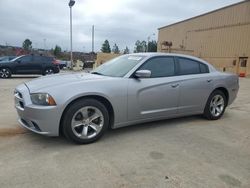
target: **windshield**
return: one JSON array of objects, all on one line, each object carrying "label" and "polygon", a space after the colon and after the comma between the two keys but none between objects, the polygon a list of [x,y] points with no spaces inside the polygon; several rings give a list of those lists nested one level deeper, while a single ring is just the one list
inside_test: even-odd
[{"label": "windshield", "polygon": [[128,72],[140,62],[145,56],[129,55],[124,55],[126,56],[121,56],[113,59],[96,68],[97,69],[93,70],[92,74],[97,74],[106,76],[117,77],[121,77],[125,76]]},{"label": "windshield", "polygon": [[21,56],[19,56],[11,60],[11,61],[15,61],[21,57],[25,56],[23,55]]},{"label": "windshield", "polygon": [[0,61],[4,60],[8,57],[4,56],[2,57],[0,57]]}]

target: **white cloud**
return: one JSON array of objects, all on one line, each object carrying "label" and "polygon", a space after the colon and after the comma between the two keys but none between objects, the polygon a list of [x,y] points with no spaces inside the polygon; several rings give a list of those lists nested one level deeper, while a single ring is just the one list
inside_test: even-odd
[{"label": "white cloud", "polygon": [[[111,48],[115,42],[122,50],[127,46],[132,50],[137,39],[142,40],[146,40],[148,36],[153,33],[157,33],[157,29],[162,26],[188,18],[234,3],[239,2],[239,0],[212,0],[208,1],[204,0],[191,0],[187,1],[183,0],[172,1],[162,0],[146,0],[142,1],[126,0],[76,0],[76,4],[73,8],[73,46],[74,50],[81,50],[89,51],[91,48],[91,28],[94,23],[95,27],[95,50],[99,52],[102,42],[106,39],[110,40]],[[35,0],[0,0],[0,44],[8,44],[20,46],[25,38],[30,38],[35,46],[43,48],[45,38],[47,48],[53,47],[58,43],[64,50],[69,49],[69,9],[67,0],[43,0],[39,1]],[[152,37],[156,39],[157,35]]]}]

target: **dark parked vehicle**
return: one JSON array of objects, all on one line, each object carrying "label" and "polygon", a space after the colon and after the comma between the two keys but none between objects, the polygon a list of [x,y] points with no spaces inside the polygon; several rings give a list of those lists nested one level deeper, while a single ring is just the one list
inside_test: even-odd
[{"label": "dark parked vehicle", "polygon": [[9,61],[17,57],[18,56],[2,56],[1,58],[0,56],[0,61]]},{"label": "dark parked vehicle", "polygon": [[52,57],[45,56],[27,55],[23,55],[9,61],[0,61],[0,78],[10,78],[12,74],[39,74],[46,75],[55,73],[59,73],[59,62]]}]

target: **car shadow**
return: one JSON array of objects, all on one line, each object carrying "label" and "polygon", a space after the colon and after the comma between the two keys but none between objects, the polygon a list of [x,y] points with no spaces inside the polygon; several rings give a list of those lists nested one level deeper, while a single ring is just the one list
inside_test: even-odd
[{"label": "car shadow", "polygon": [[[126,136],[126,134],[129,134],[137,132],[148,131],[152,131],[153,128],[155,130],[160,129],[162,132],[162,128],[168,129],[173,127],[186,125],[184,124],[197,121],[201,121],[208,122],[200,115],[194,115],[196,116],[191,116],[172,119],[163,120],[150,122],[148,123],[137,124],[116,129],[109,129],[102,138],[98,141],[94,143],[87,145],[98,144],[104,144],[113,143],[112,139],[113,140],[122,136]],[[59,137],[48,137],[40,135],[31,132],[27,132],[22,136],[26,135],[27,139],[32,139],[32,143],[39,145],[43,147],[65,147],[80,146],[74,143],[69,141],[62,135]]]},{"label": "car shadow", "polygon": [[107,139],[121,135],[126,134],[128,134],[132,132],[151,131],[151,129],[158,129],[164,127],[167,129],[172,127],[185,125],[185,123],[193,122],[198,121],[203,121],[201,120],[208,121],[201,116],[203,115],[194,115],[192,116],[180,117],[176,118],[161,120],[144,123],[131,125],[131,126],[122,127],[117,129],[110,129],[105,135],[106,138],[107,136]]}]

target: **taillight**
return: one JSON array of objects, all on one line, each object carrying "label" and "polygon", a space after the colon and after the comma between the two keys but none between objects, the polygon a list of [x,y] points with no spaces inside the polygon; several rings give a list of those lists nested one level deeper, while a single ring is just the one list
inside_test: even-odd
[{"label": "taillight", "polygon": [[53,64],[58,65],[61,63],[57,60],[55,58],[52,62]]}]

